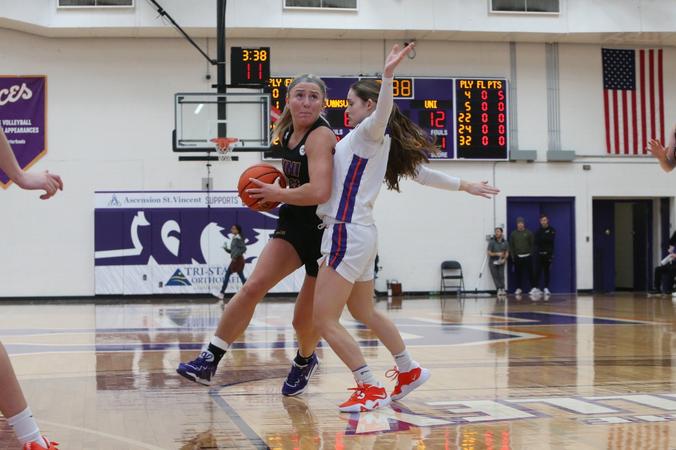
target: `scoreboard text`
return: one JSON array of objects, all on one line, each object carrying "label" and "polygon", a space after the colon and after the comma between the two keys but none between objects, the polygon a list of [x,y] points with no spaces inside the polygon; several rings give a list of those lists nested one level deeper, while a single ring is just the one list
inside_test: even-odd
[{"label": "scoreboard text", "polygon": [[[507,83],[505,79],[435,78],[417,77],[395,77],[393,85],[394,100],[401,112],[432,136],[441,152],[431,159],[505,160],[509,158],[508,143]],[[354,77],[322,77],[327,86],[327,98],[325,104],[325,116],[339,139],[349,132],[345,115],[349,87],[360,78]],[[278,113],[284,110],[287,88],[294,78],[286,77],[271,77],[269,84],[272,106]]]},{"label": "scoreboard text", "polygon": [[263,85],[267,84],[270,77],[270,47],[253,48],[231,47],[231,85],[235,86],[258,85]]}]

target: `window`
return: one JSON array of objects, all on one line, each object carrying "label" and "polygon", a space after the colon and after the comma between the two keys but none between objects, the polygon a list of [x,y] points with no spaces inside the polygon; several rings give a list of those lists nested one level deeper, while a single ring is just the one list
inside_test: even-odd
[{"label": "window", "polygon": [[491,4],[491,12],[523,13],[548,14],[558,14],[560,10],[559,0],[490,0]]},{"label": "window", "polygon": [[134,0],[58,0],[58,8],[79,8],[102,7],[113,7],[134,8]]},{"label": "window", "polygon": [[338,9],[357,10],[357,0],[284,0],[284,8],[306,8],[329,9]]}]

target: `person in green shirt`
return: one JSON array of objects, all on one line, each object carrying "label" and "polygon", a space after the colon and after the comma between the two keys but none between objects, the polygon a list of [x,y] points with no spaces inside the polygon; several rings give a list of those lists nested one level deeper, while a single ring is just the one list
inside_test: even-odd
[{"label": "person in green shirt", "polygon": [[235,272],[240,278],[242,285],[247,281],[243,273],[245,262],[244,254],[246,251],[246,245],[242,233],[242,227],[238,224],[234,224],[231,228],[232,237],[230,241],[230,248],[226,243],[223,248],[231,257],[231,262],[226,271],[221,289],[215,296],[222,301],[230,279],[230,277]]},{"label": "person in green shirt", "polygon": [[509,255],[509,247],[508,242],[504,239],[503,230],[501,227],[496,227],[494,236],[490,240],[488,244],[487,253],[489,260],[489,269],[497,290],[498,297],[506,294],[505,287],[505,275],[504,271],[505,263]]},{"label": "person in green shirt", "polygon": [[534,250],[534,237],[531,231],[525,227],[525,221],[523,217],[517,217],[516,222],[516,229],[511,232],[509,239],[509,252],[515,267],[515,271],[516,285],[515,294],[520,295],[526,287],[524,280],[525,278],[531,287],[530,295],[535,295],[540,292],[535,286],[533,277],[532,254]]}]

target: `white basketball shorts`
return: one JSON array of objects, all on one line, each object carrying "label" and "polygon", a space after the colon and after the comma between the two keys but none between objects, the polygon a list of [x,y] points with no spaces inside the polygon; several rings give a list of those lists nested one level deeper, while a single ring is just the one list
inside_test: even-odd
[{"label": "white basketball shorts", "polygon": [[328,225],[324,231],[321,248],[322,257],[320,261],[320,267],[323,262],[334,269],[344,278],[352,283],[372,280],[374,276],[374,268],[377,251],[377,230],[375,225],[360,225],[348,223],[337,223]]}]

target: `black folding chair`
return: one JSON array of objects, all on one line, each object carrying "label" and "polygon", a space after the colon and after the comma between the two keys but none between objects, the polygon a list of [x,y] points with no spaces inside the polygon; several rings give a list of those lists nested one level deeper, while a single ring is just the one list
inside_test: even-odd
[{"label": "black folding chair", "polygon": [[456,261],[445,261],[441,263],[441,268],[440,291],[442,295],[449,290],[454,290],[457,296],[459,297],[464,294],[464,278],[461,264]]}]

